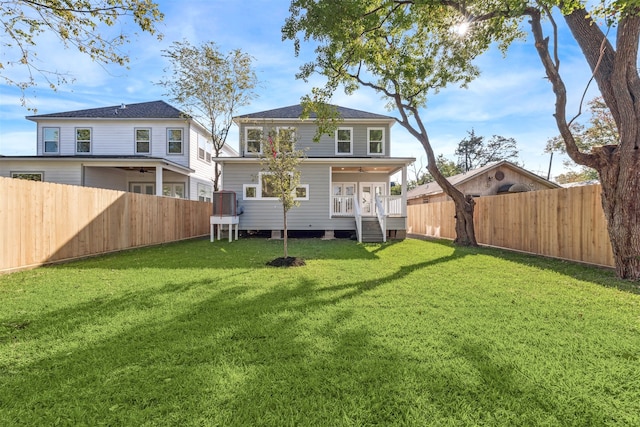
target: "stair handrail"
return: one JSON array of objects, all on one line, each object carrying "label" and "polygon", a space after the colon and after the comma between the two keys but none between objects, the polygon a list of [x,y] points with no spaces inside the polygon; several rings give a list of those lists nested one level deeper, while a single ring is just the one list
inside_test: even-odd
[{"label": "stair handrail", "polygon": [[354,214],[356,226],[356,232],[358,243],[362,243],[362,217],[357,197],[353,196]]},{"label": "stair handrail", "polygon": [[386,216],[384,207],[380,197],[377,193],[375,196],[376,210],[376,215],[381,228],[383,243],[387,242],[386,241]]}]

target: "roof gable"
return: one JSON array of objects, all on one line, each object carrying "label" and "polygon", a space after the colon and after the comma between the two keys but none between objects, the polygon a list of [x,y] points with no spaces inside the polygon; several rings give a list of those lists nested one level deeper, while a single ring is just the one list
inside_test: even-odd
[{"label": "roof gable", "polygon": [[81,118],[110,119],[169,119],[190,118],[187,114],[170,105],[163,101],[148,102],[125,105],[125,104],[113,106],[47,114],[28,116],[27,119],[36,121],[35,120],[47,118]]},{"label": "roof gable", "polygon": [[[521,174],[526,176],[551,188],[559,188],[560,186],[523,168],[508,161],[503,160],[490,163],[482,167],[477,168],[464,173],[459,174],[446,178],[450,183],[455,186],[465,183],[484,173],[502,166],[510,168]],[[439,184],[435,182],[431,182],[419,186],[407,192],[407,199],[416,198],[425,195],[432,195],[444,192]]]},{"label": "roof gable", "polygon": [[[280,108],[242,115],[234,117],[234,119],[242,120],[245,119],[299,119],[302,114],[303,109],[302,105],[298,104]],[[368,112],[339,106],[335,106],[343,119],[355,119],[378,120],[390,121],[395,120],[393,117]],[[316,113],[312,112],[308,118],[317,118]]]}]

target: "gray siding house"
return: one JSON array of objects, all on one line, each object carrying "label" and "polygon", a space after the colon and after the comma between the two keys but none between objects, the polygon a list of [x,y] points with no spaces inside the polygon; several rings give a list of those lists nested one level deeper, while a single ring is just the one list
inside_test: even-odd
[{"label": "gray siding house", "polygon": [[[164,196],[209,201],[212,195],[215,160],[210,134],[204,127],[186,114],[163,101],[148,102],[39,115],[26,117],[37,124],[37,152],[35,156],[0,156],[0,176],[19,178]],[[237,156],[237,152],[228,146],[224,146],[223,155]]]},{"label": "gray siding house", "polygon": [[[337,106],[342,121],[333,136],[323,135],[319,142],[313,142],[316,127],[313,114],[309,119],[301,120],[302,106],[296,105],[287,107],[234,117],[234,121],[239,127],[239,156],[220,159],[223,172],[223,189],[235,192],[243,212],[239,218],[239,230],[271,231],[273,237],[279,237],[283,228],[282,208],[279,199],[269,196],[268,191],[263,185],[264,170],[260,163],[261,149],[260,141],[270,130],[284,127],[294,131],[297,149],[305,150],[305,157],[300,166],[300,185],[297,192],[300,205],[288,212],[288,229],[294,231],[309,231],[322,232],[326,239],[333,237],[339,232],[355,234],[359,241],[384,241],[388,238],[404,238],[406,234],[406,195],[407,167],[416,159],[390,157],[391,134],[390,130],[396,119],[391,117]],[[390,195],[391,178],[396,174],[402,177],[402,195]]]}]

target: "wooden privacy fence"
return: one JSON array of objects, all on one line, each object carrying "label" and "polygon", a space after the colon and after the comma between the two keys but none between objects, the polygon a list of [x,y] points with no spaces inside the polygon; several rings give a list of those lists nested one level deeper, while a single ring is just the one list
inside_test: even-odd
[{"label": "wooden privacy fence", "polygon": [[209,234],[210,203],[146,195],[110,190],[6,178],[0,178],[0,272],[7,272],[49,263],[144,246],[164,243],[197,237]]},{"label": "wooden privacy fence", "polygon": [[[606,266],[615,266],[604,215],[601,206],[600,185],[568,188],[482,197],[476,199],[474,223],[478,243],[553,257]],[[451,239],[455,239],[455,211],[453,201],[408,206],[408,232],[414,234]]]}]

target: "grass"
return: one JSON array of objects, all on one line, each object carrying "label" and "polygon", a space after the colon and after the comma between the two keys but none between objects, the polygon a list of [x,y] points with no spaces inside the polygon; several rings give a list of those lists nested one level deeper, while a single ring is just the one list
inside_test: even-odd
[{"label": "grass", "polygon": [[305,258],[307,266],[287,269],[266,267],[264,263],[280,255],[282,242],[248,238],[234,242],[199,240],[137,250],[0,277],[0,426],[28,425],[331,426],[399,425],[406,426],[640,426],[640,293],[634,284],[616,280],[611,271],[490,249],[460,249],[445,242],[410,240],[388,244],[357,244],[351,241],[290,240],[290,254]]}]

